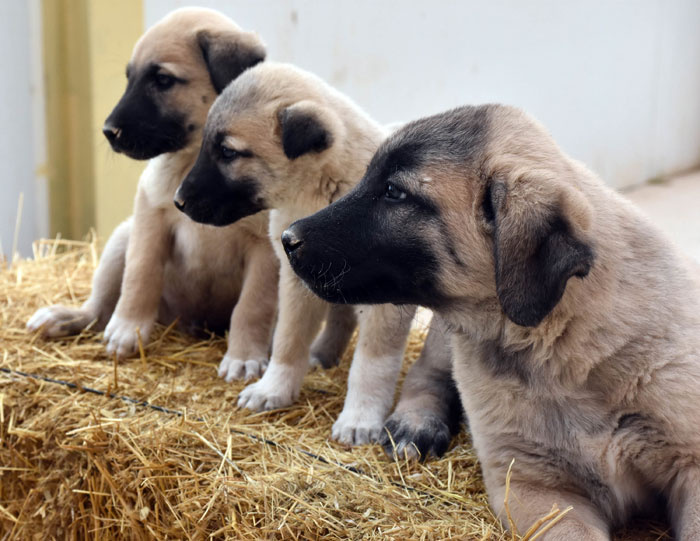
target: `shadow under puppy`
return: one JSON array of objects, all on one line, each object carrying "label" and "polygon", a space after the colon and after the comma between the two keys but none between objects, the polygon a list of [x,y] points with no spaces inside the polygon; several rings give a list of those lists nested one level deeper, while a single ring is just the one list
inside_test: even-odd
[{"label": "shadow under puppy", "polygon": [[[509,505],[514,525],[521,533],[556,505],[574,508],[546,534],[547,539],[609,540],[611,528],[665,501],[678,540],[700,540],[700,291],[697,268],[629,202],[609,188],[583,166],[567,157],[538,123],[514,107],[491,105],[461,108],[411,123],[390,137],[376,153],[360,185],[347,196],[317,214],[293,224],[289,232],[300,246],[289,255],[293,268],[317,294],[330,301],[420,303],[438,312],[453,330],[454,375],[464,404],[493,510],[506,522],[504,503],[506,472],[514,458]],[[332,280],[319,276],[318,268],[335,268],[343,260],[344,271]],[[382,264],[392,269],[381,273],[374,261],[379,253],[393,256]]]},{"label": "shadow under puppy", "polygon": [[[195,220],[218,225],[228,224],[265,209],[270,209],[269,233],[281,262],[279,316],[274,335],[271,362],[262,379],[244,389],[239,398],[239,406],[259,411],[287,406],[297,399],[309,362],[309,348],[329,308],[328,304],[310,293],[288,265],[280,239],[283,231],[295,220],[319,210],[348,192],[360,179],[372,155],[385,135],[385,131],[349,99],[313,75],[290,65],[265,62],[247,71],[227,87],[212,107],[206,124],[201,152],[195,165],[178,190],[175,199],[176,206]],[[373,307],[359,307],[359,338],[349,376],[348,391],[343,410],[333,427],[333,437],[344,443],[362,444],[379,438],[385,418],[393,403],[394,391],[414,310],[384,305]],[[319,269],[320,275],[330,277],[344,273],[344,263],[341,259],[336,266]]]},{"label": "shadow under puppy", "polygon": [[119,226],[109,238],[94,277],[91,295],[81,308],[55,306],[39,309],[28,323],[29,330],[41,329],[45,336],[60,336],[80,332],[94,322],[93,329],[104,329],[108,353],[123,357],[137,351],[139,334],[145,344],[156,321],[167,324],[178,318],[181,327],[189,331],[205,328],[222,331],[230,327],[228,349],[219,370],[227,379],[259,376],[266,367],[277,304],[278,263],[267,236],[267,215],[253,216],[227,228],[205,227],[190,220],[175,209],[171,201],[179,183],[195,162],[203,128],[211,103],[226,85],[246,69],[264,60],[265,46],[254,33],[243,31],[228,18],[212,10],[187,8],[174,11],[148,30],[137,42],[127,68],[127,89],[105,123],[104,132],[113,149],[136,159],[151,159],[139,180],[133,216]]}]

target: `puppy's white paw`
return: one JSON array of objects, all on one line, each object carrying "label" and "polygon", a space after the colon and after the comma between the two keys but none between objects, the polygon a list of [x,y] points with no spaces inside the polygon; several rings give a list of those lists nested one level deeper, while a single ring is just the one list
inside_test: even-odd
[{"label": "puppy's white paw", "polygon": [[272,362],[260,380],[248,386],[241,391],[238,401],[238,407],[258,411],[265,411],[289,406],[298,398],[302,379],[307,368],[303,366],[299,369],[293,366],[283,365]]},{"label": "puppy's white paw", "polygon": [[27,323],[27,329],[33,332],[41,329],[41,334],[46,337],[60,337],[78,333],[84,329],[95,319],[94,315],[84,310],[76,308],[72,308],[59,305],[55,305],[37,310]]},{"label": "puppy's white paw", "polygon": [[382,412],[374,411],[370,408],[366,409],[349,407],[346,406],[341,413],[332,428],[332,438],[340,443],[347,445],[361,445],[378,441],[383,432],[384,416]]},{"label": "puppy's white paw", "polygon": [[148,340],[155,321],[146,319],[141,321],[122,318],[114,314],[108,324],[104,332],[104,340],[107,352],[110,356],[114,354],[120,359],[134,354],[138,349],[139,333],[144,346]]},{"label": "puppy's white paw", "polygon": [[267,360],[257,360],[253,359],[243,360],[227,353],[223,358],[220,363],[218,371],[218,375],[223,378],[228,382],[241,379],[248,380],[258,378],[262,376],[266,369],[268,364]]}]

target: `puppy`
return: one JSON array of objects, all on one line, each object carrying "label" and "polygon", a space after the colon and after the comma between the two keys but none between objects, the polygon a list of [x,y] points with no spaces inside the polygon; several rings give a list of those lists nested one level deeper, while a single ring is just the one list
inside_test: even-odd
[{"label": "puppy", "polygon": [[[289,268],[280,239],[282,232],[295,220],[319,210],[348,192],[360,179],[372,155],[385,135],[384,130],[347,98],[316,77],[290,65],[266,62],[246,71],[225,90],[213,105],[205,127],[202,148],[196,163],[177,191],[174,203],[194,220],[217,225],[228,224],[270,208],[269,233],[281,262],[279,316],[273,339],[271,363],[261,380],[243,389],[238,406],[260,411],[287,406],[297,399],[309,362],[309,347],[328,309],[328,305],[310,293]],[[359,308],[359,340],[350,372],[345,406],[333,428],[333,438],[348,444],[363,444],[377,438],[393,401],[393,395],[414,308],[402,310],[391,305]],[[339,267],[318,269],[320,276],[334,276],[345,271],[342,260]]]},{"label": "puppy", "polygon": [[59,336],[79,332],[94,323],[93,329],[104,329],[107,352],[122,358],[137,351],[139,337],[146,343],[157,320],[166,325],[178,318],[183,329],[230,330],[227,351],[218,372],[227,379],[260,376],[267,362],[272,329],[276,315],[278,263],[266,234],[267,216],[262,213],[225,228],[206,227],[191,221],[172,207],[172,198],[179,183],[195,161],[201,141],[201,133],[210,106],[220,91],[241,72],[265,59],[265,47],[255,34],[243,31],[229,19],[215,11],[203,9],[181,9],[173,12],[147,31],[136,44],[127,69],[127,89],[105,123],[103,130],[113,149],[136,159],[151,159],[139,181],[133,216],[117,228],[107,243],[93,280],[92,294],[81,308],[54,306],[38,310],[27,325],[32,330],[41,329],[45,336]]},{"label": "puppy", "polygon": [[[411,123],[392,136],[376,153],[360,185],[337,203],[293,225],[282,238],[293,238],[297,249],[288,251],[292,266],[317,294],[332,302],[380,302],[419,303],[435,309],[453,330],[454,374],[469,421],[492,508],[505,521],[504,497],[507,468],[514,458],[509,507],[515,527],[522,533],[556,504],[562,509],[570,505],[574,508],[546,534],[548,539],[610,540],[610,530],[635,512],[647,510],[659,501],[665,502],[678,540],[700,540],[700,289],[697,270],[640,212],[581,165],[567,157],[538,123],[511,106],[490,105],[462,108]],[[318,269],[337,269],[341,261],[343,272],[321,277]]]}]

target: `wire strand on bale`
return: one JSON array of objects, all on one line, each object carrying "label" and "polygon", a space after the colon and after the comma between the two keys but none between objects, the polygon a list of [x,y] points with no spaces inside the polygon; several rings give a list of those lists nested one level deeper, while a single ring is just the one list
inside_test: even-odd
[{"label": "wire strand on bale", "polygon": [[[0,367],[0,372],[10,375],[20,376],[45,382],[60,385],[76,390],[126,402],[141,407],[167,414],[181,417],[185,416],[185,412],[180,411],[153,404],[145,400],[140,400],[107,391],[103,391],[71,382],[31,373]],[[382,482],[358,468],[327,458],[323,456],[301,448],[295,448],[296,451],[324,464],[337,466],[351,473],[362,476],[377,482]],[[276,442],[251,433],[234,429],[228,429],[232,433],[245,436],[259,443],[276,447],[285,447]],[[432,494],[404,484],[392,481],[393,486],[429,497],[436,497]],[[190,419],[199,422],[206,422],[205,417],[195,416]],[[114,379],[114,388],[117,389],[117,373],[115,360]],[[221,453],[217,450],[211,447],[219,455]],[[209,447],[208,441],[202,440]],[[197,435],[201,440],[202,438],[198,433]]]}]

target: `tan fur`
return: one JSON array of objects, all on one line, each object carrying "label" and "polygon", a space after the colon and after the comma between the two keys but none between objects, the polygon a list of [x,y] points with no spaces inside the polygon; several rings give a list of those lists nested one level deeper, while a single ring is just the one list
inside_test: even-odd
[{"label": "tan fur", "polygon": [[[318,331],[329,305],[311,294],[290,268],[280,240],[282,232],[294,221],[323,208],[349,191],[360,179],[373,153],[385,135],[385,131],[347,98],[313,75],[288,65],[265,62],[245,72],[223,92],[207,121],[207,133],[222,135],[225,146],[252,156],[231,161],[226,174],[231,178],[254,178],[259,196],[271,210],[269,232],[276,252],[281,262],[279,320],[274,334],[271,364],[261,380],[243,390],[238,405],[259,411],[289,405],[297,398],[308,364],[311,342]],[[396,379],[414,309],[388,306],[360,308],[360,338],[353,362],[346,405],[334,427],[333,436],[343,442],[353,444],[365,443],[380,436],[384,418],[391,407]],[[318,120],[331,135],[332,145],[321,152],[310,152],[293,159],[286,157],[281,141],[282,131],[280,116],[282,112],[309,114]]]},{"label": "tan fur", "polygon": [[[469,420],[491,504],[498,516],[505,522],[504,485],[509,464],[515,459],[509,506],[520,534],[555,504],[562,508],[573,504],[574,510],[545,536],[549,539],[589,540],[610,539],[610,528],[637,510],[646,510],[658,495],[666,498],[678,540],[700,540],[700,297],[696,269],[643,214],[584,167],[566,156],[538,123],[516,109],[491,105],[487,110],[486,143],[470,163],[438,158],[407,175],[406,184],[436,204],[447,231],[425,228],[431,238],[447,234],[464,266],[442,252],[438,274],[439,290],[451,299],[438,309],[453,330],[454,373]],[[497,293],[494,247],[507,263],[531,257],[537,249],[531,238],[532,231],[555,216],[562,218],[571,237],[587,244],[593,249],[593,264],[585,278],[570,277],[562,298],[538,325],[518,326],[504,312]],[[492,189],[497,227],[485,217],[484,204],[488,184]],[[505,284],[519,277],[504,275]]]},{"label": "tan fur", "polygon": [[263,47],[254,34],[243,31],[227,18],[210,9],[182,9],[174,12],[148,30],[136,44],[128,70],[140,71],[155,63],[165,72],[186,80],[187,84],[177,86],[163,96],[169,111],[185,115],[194,133],[187,148],[152,159],[140,179],[132,217],[118,228],[108,242],[95,275],[91,297],[79,310],[57,306],[40,310],[28,324],[31,329],[42,328],[45,335],[54,336],[77,332],[94,321],[98,330],[108,324],[105,333],[108,351],[121,357],[135,353],[139,336],[146,343],[156,320],[167,325],[177,317],[184,329],[193,330],[204,324],[222,329],[229,328],[229,344],[222,366],[226,365],[230,377],[259,376],[266,364],[272,328],[276,313],[278,264],[267,236],[267,214],[262,213],[225,228],[202,226],[191,221],[173,206],[173,196],[181,180],[194,163],[201,139],[201,131],[216,93],[198,41],[203,32],[212,40],[221,39],[242,47]]}]

